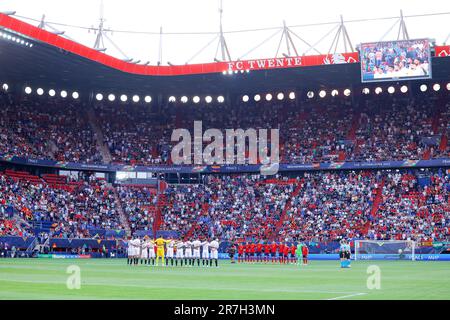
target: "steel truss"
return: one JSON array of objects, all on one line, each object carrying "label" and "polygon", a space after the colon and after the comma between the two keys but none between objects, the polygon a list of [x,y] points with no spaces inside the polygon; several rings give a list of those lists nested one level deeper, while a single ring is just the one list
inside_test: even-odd
[{"label": "steel truss", "polygon": [[[193,33],[185,32],[179,32],[163,33],[162,25],[158,33],[142,31],[116,30],[109,29],[104,28],[105,17],[104,19],[103,0],[100,6],[100,17],[98,27],[84,27],[52,22],[50,23],[45,20],[45,15],[39,20],[18,16],[18,17],[39,22],[38,28],[47,29],[54,33],[65,37],[71,40],[66,34],[55,26],[78,28],[93,31],[96,36],[93,48],[99,51],[107,51],[106,41],[123,56],[123,60],[134,63],[139,63],[140,60],[134,61],[114,42],[108,34],[118,33],[159,35],[158,59],[157,65],[163,64],[163,37],[165,34],[170,35],[213,35],[203,47],[202,47],[192,56],[186,60],[186,64],[190,63],[214,43],[216,43],[216,47],[214,56],[211,60],[216,62],[227,61],[233,61],[230,52],[225,36],[226,34],[262,31],[274,31],[271,35],[237,58],[237,61],[243,59],[257,49],[269,42],[278,35],[279,37],[275,57],[283,56],[290,57],[310,54],[312,51],[315,54],[324,54],[316,47],[321,43],[325,41],[330,35],[334,33],[328,50],[325,54],[333,54],[338,53],[338,48],[340,44],[345,52],[354,52],[356,51],[346,26],[348,23],[395,19],[395,21],[382,36],[379,41],[383,41],[398,25],[397,36],[397,40],[410,40],[410,35],[406,25],[405,18],[411,18],[444,15],[450,15],[450,12],[424,14],[405,16],[401,9],[399,16],[395,17],[350,20],[344,21],[342,14],[338,22],[330,22],[288,26],[284,20],[281,27],[256,29],[224,31],[223,24],[223,5],[222,0],[219,0],[219,32],[197,32]],[[311,26],[318,26],[320,25],[330,25],[333,27],[322,36],[319,40],[311,44],[292,29],[297,28]],[[303,52],[299,52],[298,47],[294,40],[300,41],[306,48]],[[445,44],[450,38],[450,32],[444,42]],[[143,65],[149,65],[151,61],[146,61]],[[169,61],[167,64],[172,65]]]}]

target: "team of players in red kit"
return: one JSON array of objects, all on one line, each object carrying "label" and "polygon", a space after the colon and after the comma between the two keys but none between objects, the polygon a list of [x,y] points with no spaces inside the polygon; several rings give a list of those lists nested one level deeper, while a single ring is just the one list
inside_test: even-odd
[{"label": "team of players in red kit", "polygon": [[280,243],[252,243],[248,242],[246,243],[242,243],[238,245],[238,263],[244,263],[248,262],[252,263],[257,262],[270,263],[268,262],[285,264],[292,263],[298,263],[302,259],[303,264],[307,264],[309,249],[304,243],[298,245],[292,244],[291,245]]}]

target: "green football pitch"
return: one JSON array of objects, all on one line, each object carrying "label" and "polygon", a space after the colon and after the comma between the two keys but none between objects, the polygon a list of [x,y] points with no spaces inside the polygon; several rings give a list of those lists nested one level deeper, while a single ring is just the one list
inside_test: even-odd
[{"label": "green football pitch", "polygon": [[[372,261],[353,261],[351,269],[339,269],[339,261],[311,261],[309,266],[258,264],[231,264],[227,261],[221,263],[219,268],[127,266],[124,259],[59,260],[53,259],[0,259],[0,299],[258,299],[432,299],[450,299],[450,262]],[[367,285],[369,275],[368,267],[372,265],[378,266],[380,273],[380,289],[369,289]],[[73,264],[79,267],[80,289],[69,289],[67,285],[68,278],[75,275],[68,272]]]}]

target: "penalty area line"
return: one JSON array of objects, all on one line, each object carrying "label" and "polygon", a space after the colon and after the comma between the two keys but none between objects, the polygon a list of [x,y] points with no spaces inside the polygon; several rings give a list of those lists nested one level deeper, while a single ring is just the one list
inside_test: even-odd
[{"label": "penalty area line", "polygon": [[354,294],[347,295],[343,296],[340,296],[328,299],[325,300],[336,300],[348,298],[357,296],[366,295],[368,294],[366,293],[356,293]]}]

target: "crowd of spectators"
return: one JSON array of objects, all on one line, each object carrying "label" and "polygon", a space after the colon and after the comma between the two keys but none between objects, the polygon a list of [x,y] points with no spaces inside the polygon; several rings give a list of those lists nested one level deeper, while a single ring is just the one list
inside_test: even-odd
[{"label": "crowd of spectators", "polygon": [[172,131],[177,128],[186,128],[193,134],[194,121],[202,121],[203,132],[209,128],[226,129],[280,129],[280,155],[282,163],[310,163],[351,160],[358,161],[402,160],[430,159],[448,157],[450,151],[448,121],[450,113],[450,104],[436,98],[425,97],[391,96],[353,100],[342,98],[335,98],[331,100],[285,101],[250,103],[239,102],[233,105],[204,105],[177,103],[155,106],[96,103],[92,112],[103,136],[103,142],[97,136],[87,115],[89,108],[81,103],[54,99],[23,99],[18,102],[9,96],[3,94],[1,98],[0,121],[0,153],[25,157],[89,163],[100,163],[104,161],[97,146],[104,144],[110,152],[113,163],[135,165],[172,164],[171,151],[174,144],[171,140]]},{"label": "crowd of spectators", "polygon": [[[33,182],[22,179],[15,179],[5,175],[0,175],[0,211],[3,217],[9,217],[16,216],[16,218],[29,223],[25,230],[16,230],[6,227],[7,234],[18,234],[26,232],[30,234],[34,232],[32,222],[51,222],[51,232],[53,236],[73,238],[90,237],[89,228],[96,228],[116,230],[123,229],[119,219],[113,191],[104,180],[98,180],[93,177],[86,181],[79,181],[63,186],[49,185],[45,181]],[[18,227],[18,222],[12,227]]]},{"label": "crowd of spectators", "polygon": [[330,172],[314,173],[305,173],[301,181],[299,193],[292,197],[290,207],[282,226],[277,235],[279,239],[292,241],[294,239],[307,239],[311,241],[324,242],[338,240],[342,238],[357,238],[364,237],[364,230],[370,220],[370,213],[375,197],[374,191],[378,186],[380,179],[380,173],[362,171],[360,172],[352,172],[334,173]]},{"label": "crowd of spectators", "polygon": [[[171,164],[171,133],[174,128],[186,128],[192,132],[194,121],[202,121],[203,131],[209,128],[257,129],[278,128],[280,132],[280,156],[283,163],[303,163],[337,161],[414,160],[448,157],[450,149],[448,120],[450,116],[450,104],[440,99],[401,97],[360,98],[357,102],[346,99],[248,103],[241,102],[234,105],[201,105],[177,103],[164,106],[118,105],[96,103],[88,116],[89,107],[78,102],[41,98],[22,98],[18,102],[10,95],[0,94],[0,155],[102,164],[103,160],[97,146],[105,143],[114,163],[137,165]],[[264,176],[245,174],[223,176],[213,175],[205,177],[200,184],[170,185],[165,192],[167,203],[162,209],[160,229],[198,237],[208,236],[228,240],[239,238],[292,240],[329,241],[347,237],[379,239],[449,240],[449,173],[441,170],[388,171],[328,172],[303,173],[296,177],[277,177],[272,180]],[[153,229],[158,198],[154,190],[145,187],[108,185],[105,181],[90,178],[62,187],[49,184],[42,180],[33,182],[0,174],[0,235],[13,234],[28,236],[32,231],[26,221],[53,221],[52,236],[87,237],[89,228],[122,229],[119,211],[124,211],[132,232]],[[104,140],[99,142],[91,118],[93,113]]]},{"label": "crowd of spectators", "polygon": [[409,174],[393,173],[386,175],[383,190],[383,200],[381,205],[367,235],[369,239],[385,239],[404,240],[409,238],[418,239],[425,241],[445,241],[449,239],[450,235],[450,205],[449,201],[450,187],[450,175],[435,171],[432,175],[424,177],[419,175]]},{"label": "crowd of spectators", "polygon": [[144,185],[140,186],[126,185],[117,185],[117,191],[123,210],[127,217],[129,222],[131,231],[133,234],[138,230],[148,231],[152,230],[155,217],[157,202],[157,198],[156,189]]},{"label": "crowd of spectators", "polygon": [[162,223],[160,228],[163,230],[180,232],[179,234],[184,235],[188,234],[195,223],[199,224],[200,228],[203,228],[203,220],[199,217],[204,214],[204,208],[212,200],[211,197],[213,193],[211,186],[204,184],[197,184],[195,185],[172,185],[167,188],[165,192],[167,199],[167,204],[162,213]]},{"label": "crowd of spectators", "polygon": [[[425,174],[418,170],[411,173],[390,171],[328,172],[306,173],[294,179],[281,178],[271,181],[259,176],[244,175],[232,176],[212,176],[204,184],[172,186],[168,191],[170,205],[163,212],[163,230],[177,231],[182,235],[193,235],[197,237],[218,237],[223,240],[248,239],[256,240],[269,238],[287,242],[300,239],[319,242],[337,241],[343,238],[382,239],[411,239],[419,241],[436,240],[448,240],[450,236],[450,209],[449,204],[450,174],[442,171]],[[382,195],[380,204],[374,209],[376,196],[381,189]],[[277,226],[281,218],[282,224]]]},{"label": "crowd of spectators", "polygon": [[[176,232],[182,237],[208,238],[216,237],[224,241],[240,239],[290,241],[301,239],[318,242],[338,241],[343,238],[352,238],[382,240],[391,239],[399,240],[412,239],[418,241],[448,241],[450,237],[450,171],[442,169],[416,169],[406,170],[320,172],[306,172],[294,177],[281,176],[269,177],[253,174],[225,175],[213,175],[204,177],[202,183],[169,185],[164,193],[166,203],[161,209],[161,223],[159,230]],[[118,230],[123,229],[114,195],[116,189],[123,211],[128,219],[132,232],[153,230],[158,198],[156,189],[132,185],[111,187],[103,180],[92,177],[86,180],[68,182],[63,188],[42,181],[29,181],[0,174],[0,235],[15,235],[28,236],[33,233],[32,222],[52,221],[51,236],[68,237],[90,237],[89,228],[96,228]]]},{"label": "crowd of spectators", "polygon": [[104,139],[103,143],[107,146],[111,155],[113,163],[137,165],[166,164],[169,158],[170,137],[171,133],[170,126],[172,122],[170,116],[163,112],[153,113],[152,110],[138,105],[132,106],[128,106],[118,105],[113,107],[97,104],[95,109]]},{"label": "crowd of spectators", "polygon": [[399,100],[392,103],[389,108],[385,108],[385,102],[371,103],[366,106],[361,114],[354,147],[347,157],[351,160],[363,161],[398,160],[418,160],[426,158],[426,151],[429,150],[430,156],[437,157],[436,152],[439,146],[441,135],[445,133],[442,128],[433,128],[433,118],[434,114],[437,110],[430,107],[429,101]]},{"label": "crowd of spectators", "polygon": [[0,96],[0,154],[6,154],[10,156],[39,159],[48,159],[66,162],[101,163],[102,157],[96,146],[96,138],[87,119],[86,108],[78,103],[55,99],[49,99],[37,100],[26,97],[16,102],[12,97],[4,94]]}]

